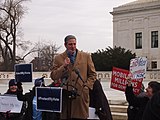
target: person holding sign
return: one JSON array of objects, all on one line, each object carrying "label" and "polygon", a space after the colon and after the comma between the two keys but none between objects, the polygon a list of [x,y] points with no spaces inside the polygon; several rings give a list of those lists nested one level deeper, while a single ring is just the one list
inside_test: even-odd
[{"label": "person holding sign", "polygon": [[[21,109],[21,112],[19,113],[12,113],[9,111],[8,111],[5,113],[0,113],[0,120],[22,120],[23,114],[25,110],[25,105],[24,103]],[[3,95],[8,96],[16,96],[17,94],[17,85],[15,79],[11,79],[9,82],[9,88],[5,94]]]},{"label": "person holding sign", "polygon": [[[135,117],[136,117],[137,113],[138,113],[139,107],[137,107],[131,104],[129,104],[127,109],[127,116],[128,116],[128,120],[135,120]],[[145,93],[145,88],[142,82],[141,88],[139,92],[139,94],[136,94],[137,95],[137,97],[143,97],[146,96],[146,93]],[[135,94],[135,93],[134,93]]]},{"label": "person holding sign", "polygon": [[20,82],[17,83],[17,96],[18,100],[22,101],[26,101],[27,103],[27,107],[23,120],[48,120],[45,118],[45,114],[43,112],[39,111],[36,110],[36,101],[37,103],[35,94],[36,87],[45,86],[43,77],[41,78],[39,78],[35,80],[34,85],[34,86],[30,92],[26,93],[23,95],[23,92],[22,83]]},{"label": "person holding sign", "polygon": [[17,93],[17,84],[15,80],[16,79],[11,79],[9,82],[9,88],[5,94],[9,94],[16,95]]},{"label": "person holding sign", "polygon": [[65,37],[64,42],[64,46],[66,47],[66,51],[56,56],[54,60],[53,67],[51,70],[51,76],[52,80],[56,83],[60,78],[63,85],[63,90],[70,91],[62,94],[66,95],[66,99],[63,99],[61,119],[87,119],[89,115],[89,89],[92,89],[97,76],[93,62],[91,56],[87,53],[80,51],[76,48],[76,37],[72,35],[69,35]]},{"label": "person holding sign", "polygon": [[138,110],[134,120],[142,120],[143,113],[145,110],[146,106],[148,102],[152,97],[152,96],[160,90],[160,86],[158,82],[156,81],[152,81],[148,83],[148,87],[146,89],[146,93],[144,94],[147,94],[143,97],[139,97],[137,96],[133,93],[133,89],[131,79],[129,76],[128,78],[125,79],[127,79],[127,83],[128,83],[126,87],[125,93],[126,97],[126,99],[130,105],[131,105],[138,108]]}]

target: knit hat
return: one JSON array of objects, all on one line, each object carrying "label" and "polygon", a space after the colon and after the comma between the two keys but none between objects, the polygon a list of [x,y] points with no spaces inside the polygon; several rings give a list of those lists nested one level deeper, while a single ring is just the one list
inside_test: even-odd
[{"label": "knit hat", "polygon": [[14,80],[16,79],[11,79],[9,82],[9,87],[15,85],[17,85],[16,81]]},{"label": "knit hat", "polygon": [[34,85],[37,86],[45,86],[44,81],[44,77],[40,78],[35,79]]}]

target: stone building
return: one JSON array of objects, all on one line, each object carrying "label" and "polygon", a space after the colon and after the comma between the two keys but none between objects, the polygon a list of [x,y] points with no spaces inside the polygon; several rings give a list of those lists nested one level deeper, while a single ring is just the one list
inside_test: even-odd
[{"label": "stone building", "polygon": [[139,0],[132,2],[116,7],[114,7],[112,12],[110,12],[113,16],[113,46],[120,46],[131,50],[136,53],[137,57],[144,56],[142,57],[147,57],[148,61],[148,67],[147,65],[148,70],[156,70],[160,69],[160,0]]}]

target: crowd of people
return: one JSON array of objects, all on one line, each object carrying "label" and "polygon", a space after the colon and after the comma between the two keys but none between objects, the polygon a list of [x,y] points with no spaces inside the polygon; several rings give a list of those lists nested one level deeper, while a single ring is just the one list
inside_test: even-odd
[{"label": "crowd of people", "polygon": [[[56,56],[54,60],[53,67],[51,70],[51,79],[54,81],[47,87],[61,87],[63,88],[62,103],[62,109],[61,113],[48,112],[44,111],[40,111],[36,109],[37,105],[36,97],[35,92],[37,86],[45,86],[44,81],[43,79],[36,79],[33,88],[27,93],[23,94],[23,90],[22,83],[18,82],[14,85],[16,88],[15,94],[17,95],[17,100],[22,101],[27,104],[26,106],[25,113],[21,115],[23,115],[23,120],[52,120],[65,119],[63,120],[69,119],[73,120],[80,119],[87,119],[89,116],[89,107],[95,107],[95,112],[101,119],[102,120],[112,120],[112,118],[108,102],[106,97],[102,89],[101,83],[97,80],[97,76],[93,62],[90,54],[83,52],[78,50],[76,46],[77,41],[76,37],[72,35],[69,35],[65,37],[64,41],[64,45],[66,49],[63,53]],[[15,113],[10,113],[10,110],[3,114],[7,114],[9,117],[10,115]],[[101,104],[98,104],[98,100],[101,100]],[[101,99],[95,99],[95,97],[99,98]],[[8,117],[5,119],[10,120]]]},{"label": "crowd of people", "polygon": [[132,82],[131,78],[127,78],[127,80],[128,84],[127,84],[125,92],[126,98],[127,102],[128,100],[129,105],[128,112],[127,110],[128,116],[128,120],[160,120],[160,114],[159,116],[160,106],[160,101],[159,97],[160,93],[160,83],[156,81],[150,81],[148,84],[148,88],[147,86],[146,91],[141,92],[139,95],[135,95],[133,91]]},{"label": "crowd of people", "polygon": [[[16,82],[15,78],[9,81],[9,88],[5,94],[10,95],[16,95],[18,100],[23,102],[22,108],[20,113],[11,113],[10,111],[2,112],[0,114],[0,120],[84,120],[88,119],[89,115],[89,107],[95,108],[95,113],[99,118],[101,120],[113,120],[111,112],[106,95],[104,93],[101,84],[99,80],[97,80],[97,76],[93,61],[92,60],[91,55],[85,52],[78,50],[76,46],[77,41],[76,37],[72,35],[67,35],[64,40],[64,45],[66,49],[64,52],[54,57],[53,65],[50,76],[53,81],[50,85],[46,86],[43,78],[39,78],[34,81],[34,85],[32,89],[28,92],[24,94],[23,91],[23,86],[21,82]],[[160,113],[159,115],[160,107],[160,83],[156,81],[152,81],[148,83],[148,87],[144,91],[144,87],[139,95],[135,95],[133,91],[132,82],[131,78],[127,78],[127,83],[125,92],[126,98],[129,104],[127,112],[128,114],[128,120],[160,120]],[[59,113],[56,112],[42,111],[37,110],[36,87],[59,87],[63,88],[62,101],[62,111]]]}]

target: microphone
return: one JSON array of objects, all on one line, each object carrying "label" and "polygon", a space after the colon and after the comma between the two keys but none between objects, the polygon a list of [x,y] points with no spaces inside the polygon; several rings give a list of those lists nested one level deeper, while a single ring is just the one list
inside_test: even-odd
[{"label": "microphone", "polygon": [[70,75],[65,74],[67,75],[65,75],[62,77],[61,78],[61,82],[60,86],[61,86],[65,85],[67,80],[69,76]]},{"label": "microphone", "polygon": [[74,68],[76,69],[74,69],[75,72],[78,76],[83,82],[84,84],[84,82],[81,76],[79,69]]}]

